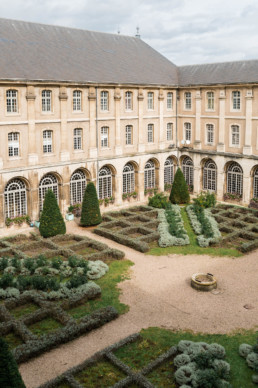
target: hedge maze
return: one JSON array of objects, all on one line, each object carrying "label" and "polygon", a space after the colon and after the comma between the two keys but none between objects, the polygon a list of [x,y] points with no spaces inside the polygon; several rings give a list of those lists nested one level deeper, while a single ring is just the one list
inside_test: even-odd
[{"label": "hedge maze", "polygon": [[146,252],[150,249],[148,243],[159,239],[159,232],[157,231],[159,223],[158,218],[158,211],[148,206],[138,206],[116,212],[111,212],[104,214],[102,218],[103,220],[102,224],[97,227],[93,232],[97,234],[115,241],[121,244],[142,252]]},{"label": "hedge maze", "polygon": [[258,248],[258,211],[245,208],[237,207],[229,205],[221,204],[211,210],[212,213],[218,224],[220,232],[222,233],[222,244],[232,245],[238,249],[243,252],[248,252],[254,249]]}]

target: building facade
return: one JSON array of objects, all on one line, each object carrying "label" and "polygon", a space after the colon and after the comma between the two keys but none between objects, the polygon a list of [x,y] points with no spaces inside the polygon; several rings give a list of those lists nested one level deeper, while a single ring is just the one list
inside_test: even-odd
[{"label": "building facade", "polygon": [[[0,23],[0,47],[6,51],[7,58],[11,58],[10,40],[19,43],[16,53],[20,59],[20,66],[0,62],[3,72],[0,79],[0,227],[4,227],[6,219],[28,214],[32,220],[37,220],[42,208],[45,192],[51,187],[57,198],[61,209],[64,214],[70,204],[80,203],[88,181],[93,181],[96,185],[100,199],[111,198],[115,206],[123,206],[126,196],[134,194],[134,202],[144,202],[147,192],[155,188],[163,190],[171,184],[177,167],[181,167],[189,186],[196,195],[202,190],[214,191],[220,201],[226,193],[240,196],[242,204],[248,204],[251,198],[258,197],[258,61],[221,64],[177,67],[158,54],[138,38],[125,37],[22,22],[15,22],[2,19]],[[68,63],[74,58],[72,49],[77,49],[78,40],[87,42],[81,63]],[[38,54],[45,50],[44,58],[36,57],[31,47],[37,46]],[[102,49],[100,69],[98,65],[100,45]],[[65,35],[76,38],[76,44]],[[64,43],[70,50],[67,54]],[[49,55],[56,55],[49,61]]]}]

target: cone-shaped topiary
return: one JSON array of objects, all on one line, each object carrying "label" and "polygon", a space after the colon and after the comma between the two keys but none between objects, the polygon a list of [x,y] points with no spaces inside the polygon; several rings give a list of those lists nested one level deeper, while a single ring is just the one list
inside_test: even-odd
[{"label": "cone-shaped topiary", "polygon": [[0,337],[0,387],[7,388],[26,388],[24,383],[19,372],[17,364],[12,355],[12,354],[9,349],[7,344],[2,337],[1,339]]},{"label": "cone-shaped topiary", "polygon": [[80,224],[82,226],[93,226],[98,224],[102,222],[102,220],[100,212],[99,203],[95,186],[93,182],[89,182],[86,187],[83,200]]},{"label": "cone-shaped topiary", "polygon": [[40,219],[40,224],[39,228],[40,234],[44,237],[51,237],[60,234],[66,234],[66,226],[58,205],[56,198],[52,190],[49,189],[46,193],[43,206],[43,210]]},{"label": "cone-shaped topiary", "polygon": [[180,168],[178,168],[175,175],[173,184],[171,190],[170,196],[169,199],[171,203],[176,204],[189,203],[190,199],[189,190],[188,192],[188,187],[183,174]]}]

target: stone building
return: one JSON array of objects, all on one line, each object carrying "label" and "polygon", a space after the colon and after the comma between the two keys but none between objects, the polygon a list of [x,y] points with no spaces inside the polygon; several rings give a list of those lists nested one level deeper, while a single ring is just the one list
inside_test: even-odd
[{"label": "stone building", "polygon": [[99,199],[111,198],[115,206],[124,206],[125,198],[134,192],[133,202],[144,202],[147,193],[156,187],[162,190],[172,183],[174,174],[178,165],[182,168],[188,184],[195,194],[203,190],[214,191],[221,200],[225,193],[238,194],[243,204],[249,204],[250,198],[258,196],[258,60],[178,67],[159,54],[139,38],[9,20],[0,18],[0,227],[5,227],[5,219],[27,214],[34,220],[38,219],[46,190],[52,188],[64,213],[70,204],[80,203],[87,181],[91,180],[97,185]]}]

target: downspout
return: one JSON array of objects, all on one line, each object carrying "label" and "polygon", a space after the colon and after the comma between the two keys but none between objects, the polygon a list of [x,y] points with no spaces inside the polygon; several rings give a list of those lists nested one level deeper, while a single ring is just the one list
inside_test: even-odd
[{"label": "downspout", "polygon": [[178,138],[178,105],[179,97],[178,88],[176,91],[176,142],[177,158],[177,169],[179,166],[179,155]]},{"label": "downspout", "polygon": [[98,87],[96,87],[96,143],[97,153],[96,166],[97,164],[96,171],[96,187],[98,198],[99,196],[99,183],[98,179],[99,167],[99,143],[98,126]]}]

